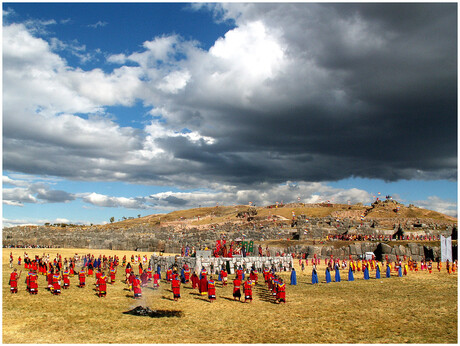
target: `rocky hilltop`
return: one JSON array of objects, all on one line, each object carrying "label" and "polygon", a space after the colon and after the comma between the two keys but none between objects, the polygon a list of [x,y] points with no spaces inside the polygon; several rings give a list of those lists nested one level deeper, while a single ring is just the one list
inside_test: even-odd
[{"label": "rocky hilltop", "polygon": [[[321,244],[327,239],[347,236],[349,240],[369,240],[412,239],[437,238],[439,234],[450,235],[457,232],[457,219],[440,213],[411,206],[406,206],[393,200],[377,201],[370,206],[335,204],[291,204],[260,207],[239,205],[199,208],[177,211],[167,214],[158,214],[124,220],[103,225],[82,226],[67,225],[30,226],[3,228],[3,246],[47,246],[149,251],[179,252],[182,246],[188,245],[198,248],[207,246],[212,247],[217,239],[224,237],[231,240],[244,239],[254,240],[256,244],[264,244],[271,240],[294,240],[298,250],[310,243]],[[280,251],[289,250],[286,246],[280,246]]]}]

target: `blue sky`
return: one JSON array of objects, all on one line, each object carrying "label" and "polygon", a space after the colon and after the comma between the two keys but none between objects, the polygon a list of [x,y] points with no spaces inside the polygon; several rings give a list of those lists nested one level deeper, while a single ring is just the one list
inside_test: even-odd
[{"label": "blue sky", "polygon": [[110,219],[158,213],[201,206],[247,204],[268,205],[277,201],[314,203],[327,200],[370,204],[378,191],[399,201],[457,216],[457,73],[456,4],[339,4],[271,3],[267,4],[115,3],[3,3],[3,226],[51,222],[104,223]]}]

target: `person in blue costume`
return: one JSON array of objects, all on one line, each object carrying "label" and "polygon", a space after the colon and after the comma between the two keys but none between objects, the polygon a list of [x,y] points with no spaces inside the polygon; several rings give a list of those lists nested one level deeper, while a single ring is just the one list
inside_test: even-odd
[{"label": "person in blue costume", "polygon": [[183,267],[181,270],[180,278],[181,276],[181,282],[184,283],[185,283],[185,271]]},{"label": "person in blue costume", "polygon": [[157,267],[157,274],[159,275],[159,279],[161,279],[161,267],[159,264]]},{"label": "person in blue costume", "polygon": [[338,262],[336,262],[335,267],[335,282],[339,282],[341,281],[340,274],[340,270]]},{"label": "person in blue costume", "polygon": [[354,281],[354,277],[352,267],[351,269],[351,265],[349,268],[348,277],[348,281]]},{"label": "person in blue costume", "polygon": [[290,284],[293,285],[297,285],[297,281],[295,268],[292,268],[290,280]]},{"label": "person in blue costume", "polygon": [[401,277],[402,277],[402,264],[403,263],[399,262],[398,272],[398,276]]},{"label": "person in blue costume", "polygon": [[363,270],[364,272],[364,278],[365,280],[369,280],[370,276],[369,278],[369,270],[367,262],[364,266]]},{"label": "person in blue costume", "polygon": [[376,268],[376,279],[380,279],[381,278],[380,269],[380,263],[377,263]]},{"label": "person in blue costume", "polygon": [[386,274],[386,278],[390,278],[391,276],[391,268],[389,264],[390,263],[387,263]]},{"label": "person in blue costume", "polygon": [[329,266],[327,268],[326,266],[326,270],[325,274],[326,278],[326,283],[330,283],[331,282],[331,278]]},{"label": "person in blue costume", "polygon": [[316,267],[316,265],[313,265],[312,276],[312,284],[318,284],[318,277]]}]

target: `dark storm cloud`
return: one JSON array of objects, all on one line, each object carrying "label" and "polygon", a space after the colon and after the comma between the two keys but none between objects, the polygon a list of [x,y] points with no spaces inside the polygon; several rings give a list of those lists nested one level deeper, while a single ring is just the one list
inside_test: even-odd
[{"label": "dark storm cloud", "polygon": [[[202,134],[218,138],[218,142],[204,154],[191,147],[176,152],[178,157],[200,161],[208,157],[217,174],[232,180],[233,175],[248,168],[247,161],[251,162],[254,180],[270,179],[279,180],[282,176],[310,181],[347,178],[353,176],[393,180],[419,178],[423,176],[455,180],[457,165],[457,4],[342,4],[308,5],[253,4],[245,8],[245,12],[237,22],[240,26],[253,20],[263,20],[267,27],[281,30],[287,53],[294,63],[273,79],[265,82],[264,92],[254,91],[250,99],[251,107],[235,104],[220,108],[218,117],[204,109],[200,112],[210,125],[202,128]],[[313,64],[313,70],[321,70],[325,78],[311,77],[302,65]],[[192,105],[200,109],[206,101],[197,97]],[[232,151],[235,155],[230,166],[224,158],[231,158]],[[310,88],[311,79],[315,84],[315,91]],[[209,156],[215,150],[217,158]]]}]

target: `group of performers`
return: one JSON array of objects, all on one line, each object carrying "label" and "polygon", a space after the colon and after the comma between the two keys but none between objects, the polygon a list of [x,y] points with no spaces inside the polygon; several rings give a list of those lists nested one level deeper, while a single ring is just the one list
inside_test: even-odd
[{"label": "group of performers", "polygon": [[[374,256],[371,260],[366,260],[364,259],[355,261],[350,257],[349,262],[343,259],[341,264],[339,259],[334,260],[331,255],[330,259],[325,258],[325,263],[326,267],[325,272],[325,282],[328,283],[332,282],[331,272],[335,270],[335,282],[341,282],[340,270],[345,270],[348,266],[348,281],[354,281],[354,275],[358,272],[362,272],[364,281],[370,279],[370,271],[375,269],[375,278],[380,280],[383,267],[385,267],[385,277],[390,278],[392,272],[396,273],[399,277],[406,276],[409,271],[419,272],[418,262],[410,258],[408,259],[404,256],[404,261],[398,256],[396,256],[396,261],[393,263],[389,260],[387,255],[384,262],[377,261]],[[312,266],[312,284],[318,284],[318,268],[320,261],[315,257],[311,260]],[[427,261],[421,260],[420,271],[427,270],[431,275],[433,268],[433,264],[431,260]],[[448,274],[455,273],[457,266],[457,261],[451,263],[447,260],[446,265]],[[438,261],[437,266],[438,271],[440,272],[442,267],[442,263]],[[303,271],[305,267],[301,259],[299,259]],[[304,261],[308,266],[308,258]],[[292,274],[291,276],[291,285],[292,283]]]},{"label": "group of performers", "polygon": [[[69,289],[71,285],[70,277],[78,276],[78,288],[85,288],[87,277],[94,277],[97,297],[105,297],[107,293],[107,284],[115,284],[118,265],[125,268],[125,281],[134,298],[138,299],[142,297],[142,288],[152,284],[154,290],[160,289],[161,273],[161,267],[157,267],[155,273],[149,265],[144,271],[142,263],[146,257],[137,257],[131,256],[131,264],[124,256],[121,262],[117,256],[98,256],[86,255],[81,259],[76,255],[72,258],[62,258],[59,254],[52,260],[47,256],[31,258],[25,253],[24,261],[20,262],[28,272],[25,280],[27,293],[38,294],[38,278],[40,274],[46,278],[47,288],[53,295],[61,295],[61,289]],[[427,270],[431,275],[433,268],[433,261],[421,261],[420,263],[404,256],[403,260],[397,256],[394,264],[385,257],[386,263],[378,261],[374,258],[370,260],[353,260],[350,255],[349,261],[330,258],[326,258],[325,281],[331,283],[333,270],[335,282],[341,282],[341,271],[348,270],[348,281],[355,281],[354,275],[361,271],[365,280],[370,279],[370,271],[375,271],[375,278],[380,279],[384,272],[385,278],[390,278],[393,272],[399,276],[407,275],[411,271],[417,272]],[[188,264],[184,264],[180,270],[176,264],[166,270],[165,281],[170,284],[174,302],[181,298],[181,284],[191,284],[192,289],[198,289],[199,294],[208,298],[211,303],[216,300],[216,280],[207,271],[204,267],[198,272],[194,271],[192,275]],[[236,269],[232,292],[233,299],[241,301],[242,292],[244,296],[244,302],[253,302],[253,288],[258,282],[258,273],[255,267],[251,269],[248,276],[241,266]],[[277,275],[275,268],[264,268],[263,275],[269,295],[273,298],[275,303],[286,303],[286,285],[281,276]],[[11,293],[18,293],[18,283],[22,273],[15,268],[10,275],[9,285]],[[311,260],[312,268],[312,284],[318,284],[318,268],[320,261],[316,256]],[[228,285],[228,271],[222,266],[217,279],[223,288]],[[446,269],[449,274],[454,273],[457,269],[457,261],[452,262],[446,261]],[[294,268],[291,273],[291,285],[297,284]],[[301,268],[308,264],[308,259],[300,260]],[[134,263],[138,261],[138,274],[134,273]],[[442,263],[437,261],[437,271],[442,271]],[[83,265],[79,271],[74,270],[82,261]]]},{"label": "group of performers", "polygon": [[[266,267],[263,272],[264,279],[271,294],[274,298],[276,303],[282,303],[280,302],[286,303],[286,286],[283,280],[280,276],[276,275],[274,268],[270,269]],[[291,274],[291,284],[293,278]]]}]

